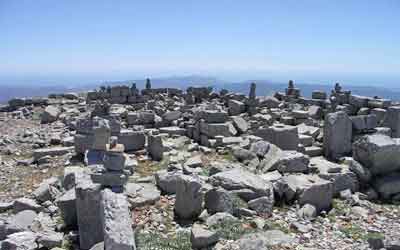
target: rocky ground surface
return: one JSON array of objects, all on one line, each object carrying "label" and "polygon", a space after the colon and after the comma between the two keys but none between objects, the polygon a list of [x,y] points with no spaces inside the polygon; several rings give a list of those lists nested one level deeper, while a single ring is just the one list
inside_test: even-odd
[{"label": "rocky ground surface", "polygon": [[251,85],[249,96],[222,91],[216,94],[208,88],[190,88],[184,93],[174,89],[152,89],[150,85],[140,93],[135,87],[119,86],[82,94],[68,93],[40,99],[13,99],[0,115],[0,249],[28,250],[32,249],[133,250],[242,250],[291,249],[295,250],[334,249],[400,249],[400,143],[397,132],[400,127],[400,107],[388,100],[355,96],[336,86],[330,97],[318,91],[313,94],[313,99],[302,98],[299,90],[290,83],[285,93],[278,93],[273,97],[254,97],[255,85]]}]

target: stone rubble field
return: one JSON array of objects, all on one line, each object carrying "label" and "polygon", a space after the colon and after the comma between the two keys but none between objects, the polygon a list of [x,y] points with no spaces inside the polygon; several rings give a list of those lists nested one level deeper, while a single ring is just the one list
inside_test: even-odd
[{"label": "stone rubble field", "polygon": [[336,84],[330,94],[315,90],[310,98],[302,97],[301,92],[291,80],[284,92],[278,92],[273,96],[256,96],[256,84],[251,83],[248,95],[232,93],[227,90],[216,92],[210,87],[190,87],[184,91],[173,88],[152,88],[148,78],[145,89],[138,90],[136,84],[106,87],[84,93],[51,94],[46,98],[14,98],[0,108],[0,250],[191,250],[277,250],[381,249],[400,250],[400,104],[387,99],[355,95]]}]

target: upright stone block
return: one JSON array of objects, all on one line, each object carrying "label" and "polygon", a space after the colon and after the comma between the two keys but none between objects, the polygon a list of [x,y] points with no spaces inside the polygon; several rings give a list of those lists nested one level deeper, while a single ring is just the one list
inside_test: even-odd
[{"label": "upright stone block", "polygon": [[102,193],[101,207],[102,213],[103,226],[104,234],[104,250],[134,250],[136,249],[133,230],[132,229],[131,222],[132,220],[129,211],[129,207],[127,199],[125,195],[121,194],[115,193],[108,189],[105,189]]},{"label": "upright stone block", "polygon": [[99,242],[103,241],[103,227],[102,223],[101,198],[101,185],[95,184],[89,180],[85,180],[78,184],[76,188],[76,201],[77,217],[79,232],[80,248],[84,250],[90,249],[94,245]]},{"label": "upright stone block", "polygon": [[102,119],[96,119],[96,122],[94,123],[93,132],[93,144],[92,149],[99,150],[105,150],[107,149],[106,145],[110,142],[109,141],[111,134],[111,129],[108,120]]},{"label": "upright stone block", "polygon": [[148,152],[152,158],[154,160],[159,161],[163,159],[163,154],[164,150],[162,138],[160,135],[149,135],[148,140]]},{"label": "upright stone block", "polygon": [[387,127],[391,128],[392,132],[392,137],[396,138],[400,138],[400,106],[391,106],[393,107],[389,107],[387,111],[386,116],[384,123]]},{"label": "upright stone block", "polygon": [[324,155],[329,159],[335,160],[350,153],[352,149],[352,122],[346,113],[342,111],[334,113],[328,114],[325,119],[324,130]]},{"label": "upright stone block", "polygon": [[203,196],[201,190],[202,186],[199,181],[193,177],[186,175],[182,175],[178,180],[176,186],[176,190],[175,213],[179,218],[184,219],[193,219],[200,215],[202,208]]}]

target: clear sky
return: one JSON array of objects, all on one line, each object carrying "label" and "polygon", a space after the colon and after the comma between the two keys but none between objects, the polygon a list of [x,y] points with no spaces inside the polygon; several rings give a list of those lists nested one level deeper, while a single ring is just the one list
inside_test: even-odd
[{"label": "clear sky", "polygon": [[161,0],[157,1],[149,0],[0,0],[0,76],[33,78],[66,77],[84,77],[96,79],[131,79],[148,75],[155,76],[198,74],[210,75],[225,79],[287,79],[296,78],[307,81],[320,81],[338,79],[351,79],[355,82],[369,81],[378,84],[392,84],[400,79],[400,0],[394,0],[247,0]]}]

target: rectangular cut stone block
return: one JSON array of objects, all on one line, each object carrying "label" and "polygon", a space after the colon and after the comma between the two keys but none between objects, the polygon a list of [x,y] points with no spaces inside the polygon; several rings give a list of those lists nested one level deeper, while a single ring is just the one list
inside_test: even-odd
[{"label": "rectangular cut stone block", "polygon": [[380,134],[375,134],[373,135],[363,136],[353,144],[353,158],[361,163],[370,170],[373,175],[381,175],[400,170],[400,144],[399,139],[394,139],[384,135]]},{"label": "rectangular cut stone block", "polygon": [[386,116],[384,123],[384,125],[392,129],[392,137],[397,138],[399,138],[400,136],[400,106],[391,106],[393,107],[389,107],[387,111]]},{"label": "rectangular cut stone block", "polygon": [[73,150],[73,147],[54,147],[52,148],[48,148],[38,149],[33,152],[33,156],[35,161],[45,156],[51,156],[51,157],[64,155],[68,153]]},{"label": "rectangular cut stone block", "polygon": [[132,219],[129,211],[129,207],[127,199],[124,194],[115,193],[108,189],[105,189],[102,193],[102,199],[101,204],[104,235],[104,250],[136,250],[134,235],[131,224]]},{"label": "rectangular cut stone block", "polygon": [[205,135],[209,137],[209,138],[213,138],[218,135],[226,137],[233,136],[237,134],[237,130],[234,128],[233,124],[229,122],[223,123],[219,123],[209,124],[201,121],[200,126],[200,133]]},{"label": "rectangular cut stone block", "polygon": [[285,125],[281,124],[276,124],[276,125],[268,127],[263,128],[259,128],[255,133],[255,135],[260,137],[284,150],[297,150],[300,141],[298,133],[298,128],[294,126]]},{"label": "rectangular cut stone block", "polygon": [[122,186],[126,183],[128,178],[127,175],[122,172],[118,171],[110,171],[106,172],[92,173],[91,176],[92,181],[106,187],[115,187]]},{"label": "rectangular cut stone block", "polygon": [[162,127],[158,130],[160,130],[160,133],[166,133],[170,136],[176,135],[180,135],[181,136],[186,135],[186,129],[175,126],[171,126],[169,127]]},{"label": "rectangular cut stone block", "polygon": [[351,141],[352,139],[352,123],[350,119],[346,113],[342,111],[338,112],[332,113],[326,115],[324,127],[324,155],[329,159],[337,159],[347,154],[351,153],[352,147]]},{"label": "rectangular cut stone block", "polygon": [[118,152],[112,152],[106,151],[104,157],[104,167],[108,170],[122,171],[125,167],[126,156],[122,153]]},{"label": "rectangular cut stone block", "polygon": [[77,217],[79,232],[80,248],[85,250],[89,249],[94,245],[99,242],[103,241],[103,236],[102,213],[100,208],[101,196],[101,185],[95,184],[89,180],[85,180],[78,184],[76,188],[76,201]]},{"label": "rectangular cut stone block", "polygon": [[227,121],[229,117],[228,113],[226,111],[210,110],[201,110],[203,111],[199,111],[195,112],[195,115],[196,119],[203,119],[208,123],[223,123]]},{"label": "rectangular cut stone block", "polygon": [[118,143],[123,144],[124,146],[126,151],[135,151],[139,150],[144,149],[145,145],[145,136],[144,131],[134,131],[126,129],[123,129],[118,136]]}]

